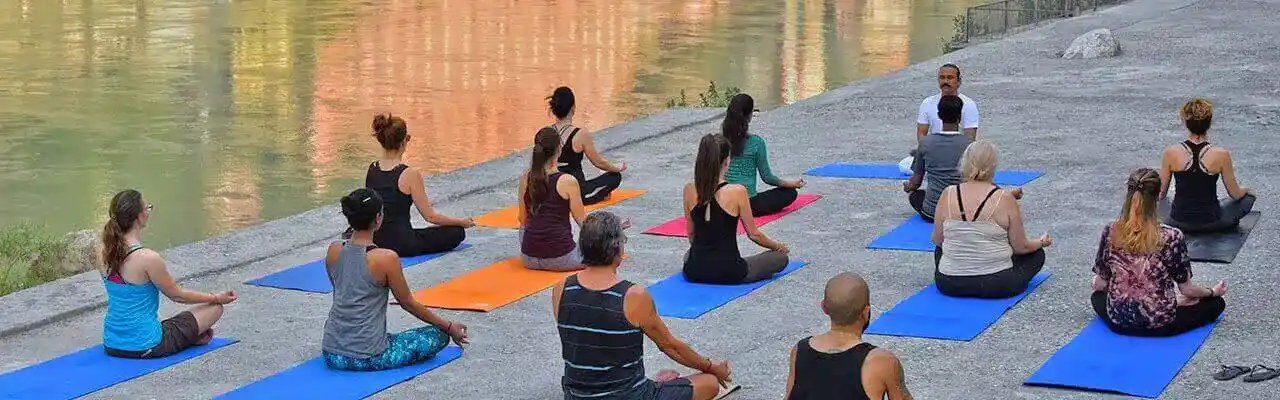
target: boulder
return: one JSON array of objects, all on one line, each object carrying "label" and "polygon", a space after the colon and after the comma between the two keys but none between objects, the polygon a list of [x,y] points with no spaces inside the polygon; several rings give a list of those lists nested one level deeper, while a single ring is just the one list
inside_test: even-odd
[{"label": "boulder", "polygon": [[66,253],[59,264],[62,270],[70,275],[91,270],[96,267],[102,245],[98,233],[91,230],[82,230],[66,234],[65,238],[68,245]]},{"label": "boulder", "polygon": [[1104,28],[1090,31],[1074,39],[1070,45],[1062,54],[1062,59],[1075,59],[1079,58],[1088,59],[1103,57],[1112,57],[1116,55],[1120,52],[1120,46],[1110,30]]}]

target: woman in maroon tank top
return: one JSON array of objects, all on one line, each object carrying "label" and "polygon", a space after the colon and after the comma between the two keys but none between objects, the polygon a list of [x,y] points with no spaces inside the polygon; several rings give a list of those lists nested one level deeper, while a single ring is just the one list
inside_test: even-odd
[{"label": "woman in maroon tank top", "polygon": [[569,217],[580,225],[586,216],[578,180],[571,175],[557,171],[556,162],[560,152],[560,134],[554,129],[547,127],[538,131],[535,137],[532,155],[531,168],[521,176],[519,191],[519,220],[521,224],[521,255],[526,267],[532,269],[565,271],[582,269],[581,258],[576,248]]}]

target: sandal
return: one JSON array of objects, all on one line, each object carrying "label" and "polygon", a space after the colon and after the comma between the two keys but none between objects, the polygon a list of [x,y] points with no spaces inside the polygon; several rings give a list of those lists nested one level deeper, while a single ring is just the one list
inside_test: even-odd
[{"label": "sandal", "polygon": [[1252,372],[1252,368],[1241,366],[1232,366],[1222,365],[1222,370],[1214,374],[1213,379],[1221,381],[1227,381],[1248,373]]},{"label": "sandal", "polygon": [[1280,376],[1280,371],[1276,370],[1263,365],[1256,365],[1253,370],[1254,372],[1244,377],[1242,381],[1252,383],[1266,381]]}]

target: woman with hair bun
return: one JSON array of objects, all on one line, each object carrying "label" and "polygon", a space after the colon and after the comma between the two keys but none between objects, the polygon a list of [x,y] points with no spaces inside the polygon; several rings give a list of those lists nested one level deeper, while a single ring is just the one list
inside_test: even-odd
[{"label": "woman with hair bun", "polygon": [[1158,172],[1144,167],[1132,173],[1127,180],[1127,192],[1120,217],[1103,229],[1094,266],[1092,303],[1096,313],[1111,330],[1119,334],[1135,336],[1174,336],[1214,322],[1225,309],[1226,282],[1222,281],[1212,288],[1202,287],[1191,283],[1192,271],[1184,235],[1179,229],[1160,225],[1157,214],[1157,198],[1162,183]]},{"label": "woman with hair bun", "polygon": [[[558,87],[548,99],[550,111],[557,119],[550,127],[560,135],[563,141],[561,150],[557,158],[557,170],[572,176],[579,182],[584,205],[596,204],[608,198],[612,191],[619,187],[622,179],[621,173],[627,170],[627,164],[623,162],[616,166],[600,154],[595,146],[591,131],[573,125],[572,119],[576,110],[574,91],[567,87]],[[584,157],[605,173],[593,179],[586,179],[582,164]]]},{"label": "woman with hair bun", "polygon": [[[415,300],[405,280],[399,255],[393,251],[373,245],[375,233],[384,221],[384,205],[379,195],[373,190],[360,188],[341,198],[342,212],[353,232],[349,241],[331,243],[325,259],[325,268],[333,287],[332,303],[324,328],[322,354],[327,366],[333,369],[355,371],[374,371],[398,368],[424,361],[434,356],[452,340],[460,345],[467,344],[467,326],[440,317]],[[400,307],[428,325],[388,335],[386,320],[389,291]]]},{"label": "woman with hair bun", "polygon": [[[1220,147],[1211,147],[1207,138],[1213,115],[1213,105],[1209,100],[1198,98],[1190,101],[1180,108],[1179,114],[1188,131],[1188,138],[1180,144],[1167,147],[1162,157],[1162,165],[1159,175],[1161,185],[1159,191],[1160,211],[1165,223],[1178,228],[1185,232],[1211,232],[1235,229],[1243,217],[1251,211],[1256,198],[1251,189],[1238,185],[1231,154],[1227,149]],[[1217,183],[1220,177],[1229,197],[1221,199],[1217,198]],[[1167,191],[1176,182],[1178,186],[1171,203],[1167,201]]]},{"label": "woman with hair bun", "polygon": [[[372,124],[373,134],[383,149],[383,155],[367,168],[365,187],[376,191],[384,201],[386,219],[372,240],[379,247],[391,250],[403,257],[409,257],[452,250],[460,245],[465,239],[465,229],[475,226],[474,220],[449,217],[435,211],[427,197],[422,173],[416,168],[406,165],[402,160],[410,138],[405,121],[398,117],[380,114],[375,117]],[[425,228],[413,228],[409,214],[411,206],[415,206],[424,220],[437,226]]]},{"label": "woman with hair bun", "polygon": [[[119,192],[112,198],[109,209],[109,219],[103,229],[102,275],[107,294],[107,309],[103,325],[103,345],[108,356],[127,358],[162,358],[179,352],[192,346],[207,344],[213,337],[213,326],[223,315],[224,305],[235,301],[238,297],[234,290],[215,294],[189,290],[179,286],[169,272],[162,257],[155,251],[143,247],[141,239],[153,208],[152,204],[144,200],[140,192],[131,189]],[[160,292],[176,303],[199,304],[162,322],[157,319]]]}]

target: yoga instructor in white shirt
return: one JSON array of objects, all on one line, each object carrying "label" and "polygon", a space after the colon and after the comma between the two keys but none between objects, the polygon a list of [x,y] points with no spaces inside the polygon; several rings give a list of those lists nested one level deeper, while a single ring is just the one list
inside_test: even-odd
[{"label": "yoga instructor in white shirt", "polygon": [[961,84],[961,73],[958,66],[949,63],[939,67],[937,75],[940,93],[924,99],[919,108],[917,120],[917,139],[921,139],[928,134],[942,132],[942,123],[937,114],[939,100],[946,95],[956,95],[960,97],[964,104],[962,111],[961,129],[971,140],[975,140],[980,120],[977,102],[958,92]]}]

